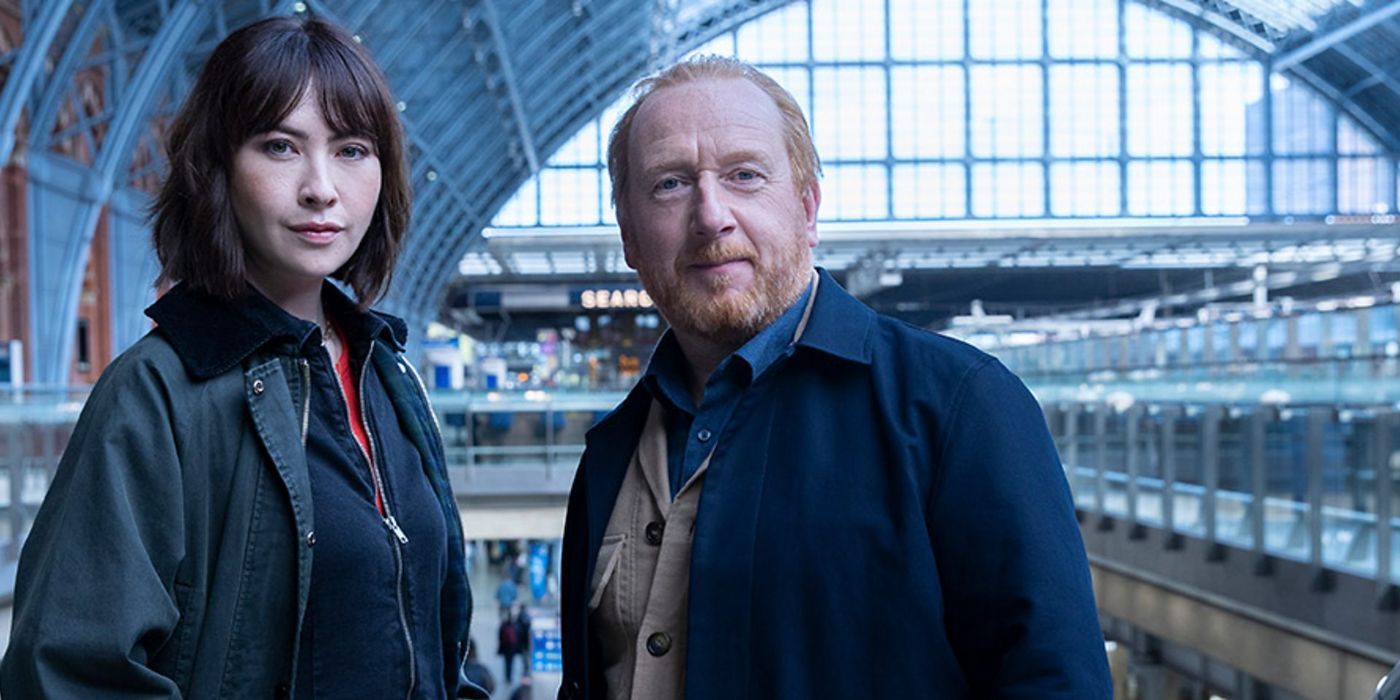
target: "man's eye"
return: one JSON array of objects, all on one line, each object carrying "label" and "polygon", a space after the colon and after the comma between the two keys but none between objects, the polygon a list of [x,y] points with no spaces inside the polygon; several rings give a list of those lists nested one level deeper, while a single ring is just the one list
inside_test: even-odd
[{"label": "man's eye", "polygon": [[735,173],[735,179],[742,181],[749,181],[757,179],[758,175],[754,171],[748,170],[741,170]]},{"label": "man's eye", "polygon": [[681,184],[680,180],[676,178],[665,178],[658,184],[657,189],[663,191],[667,191],[677,189]]}]

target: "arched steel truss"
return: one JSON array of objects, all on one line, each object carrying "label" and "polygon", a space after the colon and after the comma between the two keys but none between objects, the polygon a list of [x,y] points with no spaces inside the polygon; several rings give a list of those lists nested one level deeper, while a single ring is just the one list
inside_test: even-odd
[{"label": "arched steel truss", "polygon": [[[549,155],[649,68],[791,0],[236,0],[26,0],[22,3],[24,42],[0,61],[9,70],[0,95],[0,162],[22,157],[28,168],[29,271],[32,343],[30,381],[41,384],[65,384],[71,362],[79,293],[94,234],[105,210],[108,214],[114,351],[134,342],[147,327],[141,312],[151,297],[155,268],[145,216],[153,183],[164,165],[159,146],[165,123],[187,91],[202,60],[230,29],[273,13],[312,12],[344,24],[368,46],[388,74],[408,133],[415,199],[413,230],[385,306],[420,328],[437,316],[445,287],[496,211]],[[1307,33],[1278,27],[1223,0],[1144,0],[1231,38],[1268,65],[1294,72],[1353,115],[1393,151],[1400,147],[1400,69],[1393,61],[1377,66],[1373,51],[1352,45],[1394,30],[1400,14],[1392,2],[1347,3]],[[1378,69],[1359,80],[1339,67],[1344,60]]]}]

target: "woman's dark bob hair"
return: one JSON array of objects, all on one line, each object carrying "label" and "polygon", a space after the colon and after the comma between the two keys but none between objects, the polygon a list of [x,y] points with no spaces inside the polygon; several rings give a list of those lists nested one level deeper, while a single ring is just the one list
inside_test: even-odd
[{"label": "woman's dark bob hair", "polygon": [[154,246],[162,269],[157,285],[180,282],[230,302],[246,294],[245,251],[231,204],[229,181],[233,156],[248,138],[272,130],[293,111],[307,89],[313,90],[329,126],[335,133],[360,135],[373,141],[383,173],[375,215],[356,253],[332,276],[351,287],[361,306],[368,306],[386,290],[410,219],[411,196],[400,121],[384,77],[366,50],[339,27],[321,20],[285,16],[261,20],[233,32],[215,48],[172,126],[167,147],[170,171],[153,206]]}]

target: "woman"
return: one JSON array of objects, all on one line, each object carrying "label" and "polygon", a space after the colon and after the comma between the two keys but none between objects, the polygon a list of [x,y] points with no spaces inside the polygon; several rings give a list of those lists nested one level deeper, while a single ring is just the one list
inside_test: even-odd
[{"label": "woman", "polygon": [[[459,679],[471,609],[460,523],[447,479],[439,435],[421,384],[402,356],[405,325],[366,308],[387,286],[408,223],[410,202],[401,128],[384,79],[366,52],[342,31],[321,21],[282,17],[264,20],[233,33],[216,48],[173,126],[168,149],[171,171],[153,210],[162,282],[176,285],[147,311],[158,327],[111,364],[90,395],[20,559],[11,643],[0,673],[0,689],[6,697],[440,698],[485,695]],[[353,300],[326,279],[336,279],[353,292]]]}]

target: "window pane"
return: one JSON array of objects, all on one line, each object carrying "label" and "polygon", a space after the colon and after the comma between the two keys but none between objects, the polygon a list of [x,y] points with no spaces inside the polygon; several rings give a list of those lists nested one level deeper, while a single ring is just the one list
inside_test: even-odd
[{"label": "window pane", "polygon": [[1201,185],[1202,213],[1206,215],[1233,215],[1260,214],[1267,211],[1267,197],[1264,168],[1261,161],[1229,160],[1206,160],[1202,162]]},{"label": "window pane", "polygon": [[1093,162],[1089,163],[1056,163],[1051,166],[1051,213],[1057,216],[1117,216],[1120,212],[1121,181],[1119,165],[1115,162]]},{"label": "window pane", "polygon": [[1049,49],[1052,57],[1068,57],[1085,58],[1118,56],[1118,0],[1048,0],[1048,11]]},{"label": "window pane", "polygon": [[1044,191],[1044,172],[1039,164],[1006,163],[1002,164],[978,164],[973,167],[973,215],[981,217],[1028,217],[1043,216],[1045,212]]},{"label": "window pane", "polygon": [[1039,66],[974,66],[972,70],[972,151],[974,155],[999,157],[1036,156],[1043,154],[1042,89],[1042,72]]},{"label": "window pane", "polygon": [[737,31],[737,42],[738,54],[748,61],[759,64],[768,63],[804,62],[808,60],[807,5],[803,3],[792,3],[761,18],[743,25]]},{"label": "window pane", "polygon": [[1201,150],[1206,155],[1258,155],[1264,153],[1265,139],[1265,105],[1263,101],[1263,72],[1258,63],[1219,63],[1200,66]]},{"label": "window pane", "polygon": [[961,157],[966,153],[965,130],[966,121],[964,72],[959,66],[893,67],[891,74],[892,85],[891,94],[893,153],[896,158]]},{"label": "window pane", "polygon": [[598,171],[594,169],[561,169],[547,168],[540,171],[539,182],[541,202],[540,225],[594,225],[600,221],[600,180]]},{"label": "window pane", "polygon": [[891,54],[894,59],[951,59],[962,58],[964,54],[964,25],[961,2],[930,2],[926,0],[889,0]]},{"label": "window pane", "polygon": [[917,165],[897,165],[894,169],[894,214],[896,218],[913,219],[960,218],[967,216],[966,197],[966,172],[962,165],[921,164]]},{"label": "window pane", "polygon": [[[1043,36],[1041,24],[1041,0],[978,0],[968,3],[969,19],[970,55],[975,58],[1038,58],[1042,56]],[[862,3],[849,3],[856,6]]]},{"label": "window pane", "polygon": [[822,186],[823,198],[820,212],[822,220],[872,220],[889,218],[887,170],[883,166],[841,165],[826,167]]},{"label": "window pane", "polygon": [[853,2],[834,0],[813,0],[811,4],[813,34],[812,38],[814,58],[819,61],[840,60],[880,60],[886,57],[884,37],[885,28],[883,3]]},{"label": "window pane", "polygon": [[1169,215],[1189,215],[1194,213],[1194,175],[1190,161],[1131,161],[1128,166],[1128,200],[1129,214],[1150,216]]},{"label": "window pane", "polygon": [[584,127],[571,139],[560,148],[547,162],[551,165],[565,165],[592,164],[600,162],[600,125],[598,120],[594,120]]},{"label": "window pane", "polygon": [[1114,66],[1084,65],[1056,65],[1051,68],[1050,116],[1051,122],[1051,153],[1056,156],[1116,156],[1120,153],[1118,69]]},{"label": "window pane", "polygon": [[1394,171],[1387,160],[1382,158],[1343,158],[1338,163],[1338,209],[1340,213],[1361,214],[1384,214],[1390,212],[1390,194],[1394,189]]},{"label": "window pane", "polygon": [[1212,59],[1245,59],[1244,53],[1234,46],[1225,43],[1208,32],[1201,32],[1197,34],[1198,46],[1198,55],[1203,58]]},{"label": "window pane", "polygon": [[1186,58],[1191,55],[1192,33],[1189,25],[1136,2],[1126,2],[1124,14],[1124,25],[1127,54],[1132,57],[1157,58]]},{"label": "window pane", "polygon": [[537,189],[537,179],[531,176],[498,213],[493,221],[492,226],[506,227],[513,226],[532,226],[538,224]]},{"label": "window pane", "polygon": [[1380,153],[1380,148],[1376,140],[1367,132],[1360,127],[1352,118],[1343,115],[1338,118],[1338,153],[1349,155],[1368,155]]},{"label": "window pane", "polygon": [[727,56],[734,56],[736,50],[733,32],[725,32],[701,46],[690,52],[689,56],[712,54]]},{"label": "window pane", "polygon": [[1128,69],[1128,150],[1131,155],[1191,155],[1193,147],[1191,71],[1187,64],[1166,64],[1130,65]]},{"label": "window pane", "polygon": [[1293,83],[1283,76],[1275,74],[1271,77],[1272,97],[1274,106],[1273,135],[1275,152],[1279,154],[1322,154],[1331,152],[1333,145],[1333,126],[1331,110],[1325,102],[1309,89]]},{"label": "window pane", "polygon": [[810,74],[807,68],[770,68],[766,67],[762,69],[791,94],[809,121],[809,128],[813,113],[810,96]]},{"label": "window pane", "polygon": [[819,153],[826,159],[885,159],[887,152],[886,100],[884,71],[876,68],[819,68],[814,72],[815,103],[813,112],[815,141]]},{"label": "window pane", "polygon": [[1331,162],[1323,159],[1301,159],[1297,160],[1282,160],[1274,162],[1274,206],[1277,214],[1323,214],[1332,211],[1333,184],[1331,174]]}]

